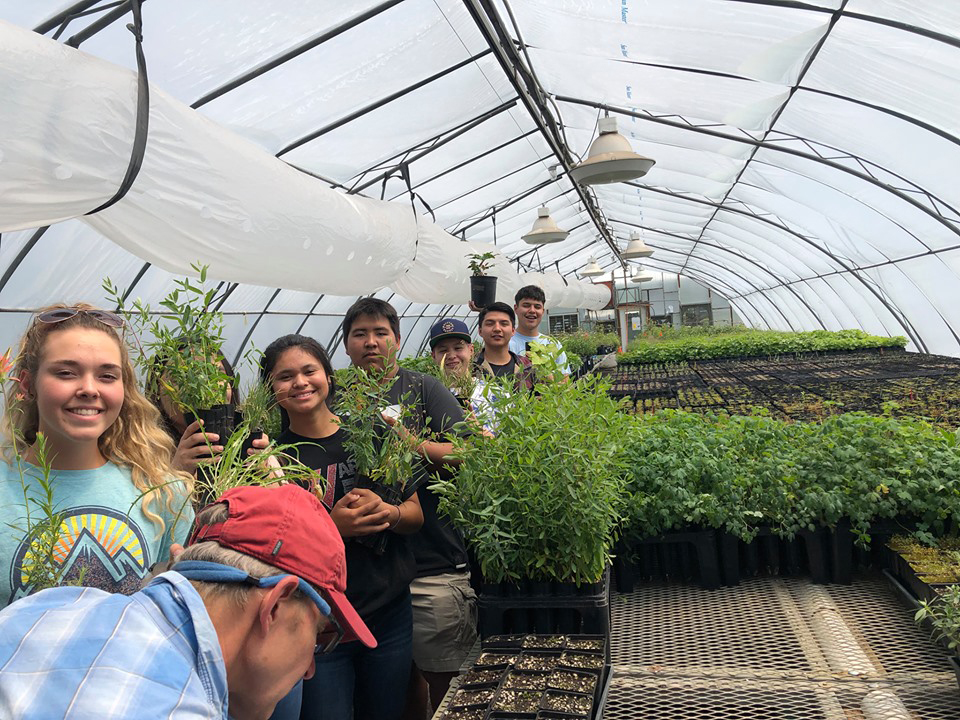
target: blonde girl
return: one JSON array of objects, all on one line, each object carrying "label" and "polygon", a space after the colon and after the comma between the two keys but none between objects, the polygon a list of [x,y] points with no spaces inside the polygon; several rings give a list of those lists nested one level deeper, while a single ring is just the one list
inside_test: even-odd
[{"label": "blonde girl", "polygon": [[[153,563],[168,558],[170,545],[185,540],[193,518],[188,496],[192,490],[191,476],[173,471],[170,462],[174,448],[169,436],[160,428],[158,411],[138,390],[133,367],[119,331],[124,325],[121,317],[86,304],[58,305],[39,311],[24,334],[6,395],[4,424],[7,438],[4,462],[0,463],[0,608],[38,588],[41,547],[35,536],[36,519],[55,511],[60,521],[59,536],[48,562],[60,583],[76,582],[114,592],[133,593]],[[42,464],[50,468],[46,479]]]}]

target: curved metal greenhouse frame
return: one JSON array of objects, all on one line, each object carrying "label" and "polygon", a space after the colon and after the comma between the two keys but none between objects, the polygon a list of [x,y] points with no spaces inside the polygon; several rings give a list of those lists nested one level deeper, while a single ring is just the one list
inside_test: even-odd
[{"label": "curved metal greenhouse frame", "polygon": [[[872,333],[906,335],[913,350],[959,355],[960,191],[960,6],[948,0],[576,0],[388,0],[197,3],[190,0],[83,2],[1,0],[0,29],[23,28],[134,72],[129,111],[145,126],[125,141],[132,149],[126,179],[116,176],[116,208],[131,201],[150,163],[151,135],[142,110],[158,91],[198,113],[219,132],[233,134],[299,171],[318,187],[413,207],[419,223],[435,223],[460,240],[493,244],[521,272],[548,272],[572,280],[591,255],[608,271],[625,269],[618,255],[631,231],[640,230],[655,253],[644,266],[692,278],[727,297],[740,316],[753,326],[797,330],[859,327]],[[41,227],[17,227],[0,235],[0,344],[14,342],[31,310],[56,299],[104,302],[100,281],[107,276],[134,295],[155,303],[181,273],[148,262],[79,218]],[[219,306],[227,318],[231,358],[286,332],[311,333],[338,353],[340,316],[356,297],[284,287],[282,252],[273,268],[263,268],[271,287],[248,284],[223,273]],[[583,187],[568,176],[595,136],[598,117],[613,114],[636,152],[657,160],[651,172],[635,182]],[[404,352],[419,351],[432,320],[441,315],[469,316],[462,304],[412,302],[386,287],[375,294],[392,300],[401,314]],[[521,240],[543,203],[569,235],[563,242],[532,248]],[[0,196],[18,191],[7,176],[12,138],[0,131]],[[0,64],[0,93],[8,103],[21,71]],[[71,111],[50,102],[46,142],[56,144],[56,114]],[[212,193],[230,178],[208,178]]]}]

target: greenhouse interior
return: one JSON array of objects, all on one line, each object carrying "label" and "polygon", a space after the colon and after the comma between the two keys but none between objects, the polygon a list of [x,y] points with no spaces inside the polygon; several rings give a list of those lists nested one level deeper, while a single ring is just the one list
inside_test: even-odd
[{"label": "greenhouse interior", "polygon": [[0,0],[0,341],[5,455],[0,482],[0,718],[373,719],[960,720],[960,4],[946,0],[205,0]]}]

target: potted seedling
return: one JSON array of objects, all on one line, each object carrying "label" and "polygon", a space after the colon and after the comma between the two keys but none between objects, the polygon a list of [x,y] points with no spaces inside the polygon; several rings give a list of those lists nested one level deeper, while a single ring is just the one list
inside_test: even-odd
[{"label": "potted seedling", "polygon": [[235,414],[238,429],[242,423],[250,429],[241,452],[242,457],[247,457],[247,449],[253,449],[252,441],[263,438],[265,432],[270,438],[274,438],[280,433],[280,420],[279,409],[271,386],[263,382],[257,381],[247,388],[242,404]]},{"label": "potted seedling", "polygon": [[[463,460],[454,479],[436,478],[430,487],[439,498],[439,511],[449,516],[475,554],[483,576],[480,623],[482,635],[530,630],[537,632],[608,632],[599,610],[594,618],[585,610],[574,627],[547,627],[559,605],[592,602],[598,608],[606,602],[605,576],[624,507],[624,470],[620,464],[629,419],[607,392],[609,386],[599,377],[589,377],[574,383],[538,382],[535,393],[517,392],[508,379],[502,388],[491,380],[490,404],[498,423],[495,437],[454,439],[455,453]],[[524,598],[525,607],[536,607],[532,628],[508,628],[507,613],[497,613],[497,607],[510,607],[516,598]]]},{"label": "potted seedling", "polygon": [[470,279],[471,287],[471,301],[479,308],[485,307],[496,301],[497,276],[486,275],[490,268],[495,255],[492,251],[484,253],[473,253],[468,255],[470,268],[472,275]]},{"label": "potted seedling", "polygon": [[250,422],[245,420],[237,425],[236,430],[223,444],[224,450],[204,466],[204,472],[197,474],[194,495],[202,501],[212,501],[228,490],[237,487],[257,485],[263,486],[284,483],[295,483],[322,498],[325,492],[323,475],[297,461],[290,452],[294,445],[272,445],[252,456],[246,455],[251,433]]},{"label": "potted seedling", "polygon": [[231,379],[220,364],[223,341],[223,315],[213,309],[217,288],[206,289],[207,266],[193,265],[199,279],[185,278],[174,283],[175,287],[159,304],[163,310],[155,311],[138,298],[129,308],[124,305],[124,294],[107,278],[103,284],[104,290],[127,319],[135,334],[146,338],[145,351],[135,355],[135,359],[147,380],[147,393],[154,397],[166,396],[187,418],[188,424],[194,419],[201,421],[204,431],[219,435],[218,443],[222,444],[234,429],[234,406],[227,402],[227,389]]}]

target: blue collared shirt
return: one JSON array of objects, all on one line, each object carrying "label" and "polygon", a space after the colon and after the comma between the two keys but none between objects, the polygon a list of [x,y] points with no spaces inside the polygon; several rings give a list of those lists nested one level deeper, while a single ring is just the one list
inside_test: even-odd
[{"label": "blue collared shirt", "polygon": [[173,571],[158,576],[145,589],[127,597],[91,588],[67,587],[49,589],[14,602],[0,613],[0,718],[7,720],[101,720],[145,718],[198,719],[228,719],[228,699],[226,671],[216,631],[198,593],[186,578]]}]

